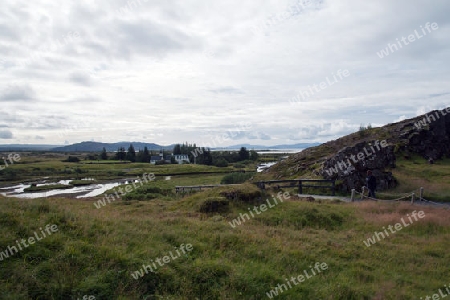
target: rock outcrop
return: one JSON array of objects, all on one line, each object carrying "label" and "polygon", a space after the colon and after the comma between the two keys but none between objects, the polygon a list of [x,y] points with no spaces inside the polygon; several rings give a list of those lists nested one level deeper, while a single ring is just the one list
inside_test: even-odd
[{"label": "rock outcrop", "polygon": [[434,111],[414,119],[409,122],[402,122],[399,135],[400,143],[400,150],[404,150],[412,153],[416,153],[426,158],[439,159],[445,156],[450,157],[450,107],[440,111]]},{"label": "rock outcrop", "polygon": [[397,181],[389,170],[396,167],[396,155],[402,155],[406,158],[413,154],[420,155],[426,159],[437,160],[445,157],[450,157],[450,107],[445,109],[433,111],[421,116],[396,123],[392,123],[379,128],[372,128],[351,134],[336,140],[330,141],[319,146],[306,149],[299,153],[292,155],[284,161],[275,165],[264,173],[276,178],[314,178],[321,177],[327,179],[336,179],[338,183],[337,188],[348,192],[354,189],[360,190],[365,183],[367,169],[372,171],[377,180],[377,190],[384,190],[397,186]]},{"label": "rock outcrop", "polygon": [[[332,179],[341,180],[337,188],[347,191],[354,189],[359,190],[366,184],[365,177],[367,170],[373,170],[373,174],[377,179],[377,189],[382,190],[395,187],[397,183],[391,172],[384,171],[386,167],[395,168],[396,157],[394,153],[395,146],[388,144],[386,140],[380,141],[377,140],[369,142],[362,142],[350,147],[346,147],[324,162],[320,171],[321,176],[326,179]],[[379,143],[383,143],[383,148]]]}]

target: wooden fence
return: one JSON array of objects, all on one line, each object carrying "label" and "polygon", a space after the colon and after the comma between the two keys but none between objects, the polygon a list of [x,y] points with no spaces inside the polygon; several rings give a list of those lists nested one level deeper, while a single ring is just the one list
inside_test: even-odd
[{"label": "wooden fence", "polygon": [[187,186],[176,186],[175,188],[175,192],[178,193],[185,193],[195,191],[200,191],[203,189],[218,187],[223,186],[238,185],[236,184],[217,184],[215,185],[205,185]]},{"label": "wooden fence", "polygon": [[[271,186],[276,185],[277,188],[293,188],[298,187],[298,193],[303,195],[303,188],[328,188],[332,190],[332,195],[335,196],[335,180],[308,179],[295,179],[291,180],[278,180],[260,181],[255,184],[261,189],[265,189],[267,185]],[[313,185],[307,183],[315,183],[313,182],[320,183],[329,183],[329,185]]]}]

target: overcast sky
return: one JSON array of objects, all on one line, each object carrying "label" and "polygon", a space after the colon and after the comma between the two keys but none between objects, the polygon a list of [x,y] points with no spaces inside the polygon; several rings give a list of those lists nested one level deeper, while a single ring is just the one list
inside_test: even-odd
[{"label": "overcast sky", "polygon": [[[360,124],[378,126],[449,106],[450,83],[450,2],[446,0],[201,0],[128,1],[120,0],[68,0],[56,1],[2,0],[0,14],[0,144],[70,144],[83,141],[115,142],[120,141],[154,142],[164,145],[180,142],[210,143],[214,139],[217,146],[244,143],[271,145],[304,142],[325,142],[358,130]],[[388,55],[381,54],[383,48]]]}]

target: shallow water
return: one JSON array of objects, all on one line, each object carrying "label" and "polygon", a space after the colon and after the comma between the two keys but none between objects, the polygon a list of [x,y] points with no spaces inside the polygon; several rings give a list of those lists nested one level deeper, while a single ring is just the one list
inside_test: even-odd
[{"label": "shallow water", "polygon": [[257,172],[261,172],[270,167],[276,164],[278,162],[270,162],[266,163],[263,163],[257,166]]},{"label": "shallow water", "polygon": [[[40,192],[26,193],[25,194],[24,189],[30,187],[32,184],[20,184],[8,187],[0,188],[0,193],[2,196],[11,197],[32,199],[36,198],[53,196],[63,194],[81,194],[75,197],[80,198],[92,197],[97,196],[112,188],[119,186],[124,181],[116,181],[118,182],[102,183],[97,183],[89,185],[84,186],[80,186],[67,189],[57,189]],[[40,183],[36,185],[38,186],[57,184],[69,184],[70,180],[59,180],[61,181],[50,183]]]}]

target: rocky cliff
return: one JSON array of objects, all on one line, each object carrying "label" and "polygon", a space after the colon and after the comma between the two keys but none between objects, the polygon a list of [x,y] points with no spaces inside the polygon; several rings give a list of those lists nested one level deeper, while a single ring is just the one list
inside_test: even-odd
[{"label": "rocky cliff", "polygon": [[396,160],[398,155],[402,155],[406,158],[413,154],[417,154],[427,159],[437,160],[445,157],[450,157],[450,107],[443,110],[432,111],[424,115],[396,123],[392,123],[382,127],[366,129],[323,144],[316,147],[309,148],[299,153],[292,155],[286,160],[275,165],[266,171],[263,177],[288,178],[313,178],[336,179],[339,183],[338,188],[344,191],[349,191],[354,188],[358,190],[364,185],[367,170],[372,170],[374,175],[377,179],[377,190],[383,190],[394,187],[398,183],[389,170],[396,167]]}]

